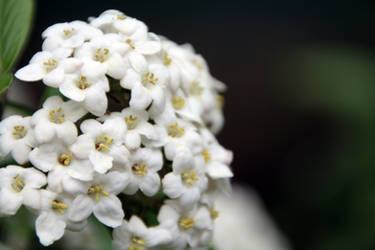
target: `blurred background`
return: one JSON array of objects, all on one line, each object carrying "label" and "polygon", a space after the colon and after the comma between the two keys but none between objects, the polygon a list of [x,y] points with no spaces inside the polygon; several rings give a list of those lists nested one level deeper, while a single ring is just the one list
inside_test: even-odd
[{"label": "blurred background", "polygon": [[[179,43],[191,43],[206,59],[213,75],[228,85],[225,110],[226,126],[219,136],[220,143],[235,152],[233,167],[235,174],[234,182],[245,184],[255,189],[275,223],[289,241],[292,249],[301,250],[375,250],[375,124],[375,1],[333,0],[296,1],[256,0],[177,1],[103,0],[80,1],[74,0],[54,1],[38,0],[33,30],[29,42],[17,67],[25,65],[36,51],[40,50],[42,42],[40,35],[43,30],[52,24],[97,16],[106,9],[118,9],[145,22],[152,32],[163,35]],[[42,90],[42,85],[31,88]],[[38,101],[30,99],[37,106]]]}]

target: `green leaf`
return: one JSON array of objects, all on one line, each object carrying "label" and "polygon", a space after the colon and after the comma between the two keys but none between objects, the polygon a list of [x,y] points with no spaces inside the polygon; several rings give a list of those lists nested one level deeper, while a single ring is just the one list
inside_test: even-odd
[{"label": "green leaf", "polygon": [[12,81],[13,79],[13,75],[10,73],[5,72],[1,73],[0,71],[0,93],[1,93],[6,90]]},{"label": "green leaf", "polygon": [[0,93],[6,89],[9,86],[11,77],[9,77],[9,72],[14,64],[26,40],[29,30],[30,30],[34,5],[33,0],[0,0]]}]

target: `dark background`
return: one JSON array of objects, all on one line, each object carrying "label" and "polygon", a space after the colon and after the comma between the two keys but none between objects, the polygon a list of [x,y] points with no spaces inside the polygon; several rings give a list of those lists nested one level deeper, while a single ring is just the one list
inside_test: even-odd
[{"label": "dark background", "polygon": [[18,66],[24,66],[34,53],[41,48],[41,32],[50,25],[61,22],[85,19],[90,16],[97,16],[106,9],[118,9],[145,22],[151,31],[165,36],[179,43],[190,42],[206,59],[213,75],[228,85],[225,110],[226,126],[219,136],[220,142],[226,147],[234,151],[234,181],[248,184],[258,192],[272,216],[295,249],[314,249],[366,250],[375,249],[375,210],[374,159],[372,151],[374,143],[372,114],[375,106],[374,48],[375,1],[327,1],[323,0],[305,1],[259,1],[195,1],[132,1],[120,0],[90,1],[66,0],[62,1],[38,0],[37,5],[35,23],[28,45]]}]

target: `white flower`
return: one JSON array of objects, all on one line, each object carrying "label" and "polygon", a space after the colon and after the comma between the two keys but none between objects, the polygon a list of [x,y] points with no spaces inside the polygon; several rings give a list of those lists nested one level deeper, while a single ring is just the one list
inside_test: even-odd
[{"label": "white flower", "polygon": [[145,195],[149,196],[153,196],[158,192],[160,185],[160,178],[157,172],[162,168],[163,164],[162,152],[158,149],[140,148],[131,155],[130,160],[130,180],[129,184],[124,191],[124,193],[132,195],[136,193],[140,189]]},{"label": "white flower", "polygon": [[82,106],[91,113],[97,116],[103,115],[107,109],[108,100],[105,92],[109,92],[109,83],[104,70],[100,63],[93,61],[86,61],[83,66],[70,74],[66,74],[63,82],[59,87],[61,93],[65,96],[77,102],[82,102]]},{"label": "white flower", "polygon": [[129,60],[132,67],[127,71],[125,76],[120,83],[123,88],[130,89],[131,93],[130,106],[136,109],[145,109],[152,103],[159,111],[163,110],[165,102],[165,97],[163,91],[163,89],[166,85],[169,79],[168,72],[164,66],[160,64],[152,64],[148,65],[144,57],[136,53],[129,53]]},{"label": "white flower", "polygon": [[68,214],[70,210],[72,200],[67,196],[62,194],[58,194],[54,192],[47,190],[41,190],[41,210],[39,215],[35,222],[35,229],[40,241],[43,246],[48,246],[58,240],[64,235],[65,229],[69,229],[73,230],[78,231],[82,230],[85,226],[87,222],[86,221],[72,222],[68,219]]},{"label": "white flower", "polygon": [[126,72],[127,67],[127,61],[121,55],[125,53],[128,49],[128,47],[125,43],[121,43],[116,40],[113,35],[105,35],[103,36],[97,37],[88,42],[84,43],[81,47],[76,50],[74,56],[85,61],[95,61],[100,63],[105,73],[112,77],[116,79],[121,79]]},{"label": "white flower", "polygon": [[81,106],[79,103],[72,101],[63,102],[60,96],[52,96],[47,99],[43,104],[43,108],[34,113],[32,117],[32,123],[35,127],[34,130],[36,139],[41,143],[45,143],[50,141],[56,136],[61,139],[68,144],[73,143],[77,136],[77,129],[73,122],[75,122],[87,113]]},{"label": "white flower", "polygon": [[189,149],[185,149],[179,151],[173,161],[173,171],[165,176],[162,181],[163,185],[163,190],[165,194],[169,197],[174,199],[179,198],[182,206],[187,207],[191,207],[195,205],[199,200],[202,194],[207,187],[207,178],[204,173],[204,168],[202,162],[194,158],[190,150]]},{"label": "white flower", "polygon": [[64,73],[73,71],[81,65],[81,61],[74,58],[66,58],[72,53],[70,49],[60,48],[52,52],[44,51],[36,53],[30,61],[28,65],[18,70],[14,75],[19,79],[25,81],[37,81],[42,80],[47,85],[53,87],[58,87],[64,79]]},{"label": "white flower", "polygon": [[156,132],[152,124],[148,123],[149,117],[148,111],[134,109],[134,108],[129,107],[122,110],[121,113],[113,112],[110,117],[121,117],[126,124],[127,128],[127,132],[124,139],[125,140],[125,144],[129,149],[134,150],[140,147],[143,136],[147,138],[155,138]]},{"label": "white flower", "polygon": [[127,164],[129,151],[122,145],[124,136],[126,132],[126,126],[122,119],[118,117],[114,117],[105,121],[103,124],[93,119],[85,120],[80,127],[84,134],[78,137],[77,143],[72,146],[73,153],[78,157],[84,159],[89,159],[97,172],[103,174],[113,167],[113,162]]},{"label": "white flower", "polygon": [[7,118],[0,122],[0,154],[5,156],[10,153],[15,161],[20,164],[25,164],[29,160],[28,156],[31,150],[37,144],[34,137],[34,133],[31,126],[31,117],[26,117],[24,118],[18,115],[14,115]]},{"label": "white flower", "polygon": [[0,214],[9,215],[14,215],[18,210],[22,204],[23,204],[35,210],[40,209],[40,198],[39,189],[46,184],[46,177],[40,172],[32,168],[25,168],[18,166],[10,165],[5,168],[0,168]]},{"label": "white flower", "polygon": [[173,245],[173,249],[185,249],[187,244],[192,248],[208,245],[211,239],[211,235],[213,227],[213,222],[209,210],[204,206],[198,206],[191,209],[187,209],[172,200],[167,200],[160,210],[158,216],[158,220],[160,223],[160,227],[167,229],[171,232],[174,239],[176,239],[170,244]]},{"label": "white flower", "polygon": [[79,222],[86,219],[93,213],[100,222],[110,227],[117,227],[121,225],[124,215],[121,202],[116,195],[120,193],[125,188],[129,180],[128,174],[114,171],[103,175],[97,175],[94,180],[90,184],[90,186],[85,194],[78,195],[73,202],[69,217],[73,221]]},{"label": "white flower", "polygon": [[46,51],[52,51],[59,48],[66,48],[73,49],[79,47],[86,41],[103,34],[100,30],[93,27],[84,22],[80,21],[74,21],[69,23],[59,23],[51,26],[46,29],[42,34],[42,36],[45,40],[42,47]]},{"label": "white flower", "polygon": [[172,236],[168,230],[157,227],[153,227],[147,228],[141,219],[136,216],[132,216],[129,221],[123,221],[122,225],[113,231],[113,248],[116,250],[140,250],[155,249],[167,243],[172,240]]}]

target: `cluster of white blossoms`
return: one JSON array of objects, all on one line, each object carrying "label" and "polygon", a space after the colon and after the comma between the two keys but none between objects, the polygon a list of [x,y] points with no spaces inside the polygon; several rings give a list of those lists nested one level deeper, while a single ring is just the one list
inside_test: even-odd
[{"label": "cluster of white blossoms", "polygon": [[[15,76],[22,81],[41,81],[49,87],[58,88],[61,95],[49,97],[31,117],[11,116],[0,122],[0,156],[10,154],[19,166],[11,165],[0,169],[0,215],[15,215],[22,204],[36,214],[35,229],[41,243],[47,246],[60,239],[66,230],[80,231],[86,226],[87,220],[92,214],[103,224],[113,229],[113,249],[139,250],[148,249],[207,249],[212,242],[213,221],[219,214],[214,205],[216,191],[227,192],[230,188],[229,178],[233,175],[229,166],[232,160],[232,153],[221,146],[213,135],[223,126],[223,98],[219,93],[225,91],[225,85],[212,77],[203,58],[195,53],[190,45],[178,45],[162,37],[149,32],[144,23],[115,10],[108,10],[96,18],[90,18],[88,23],[80,21],[56,24],[44,30],[42,51],[35,54],[28,65],[17,71]],[[154,211],[156,223],[149,223],[150,212],[146,209]]]}]

